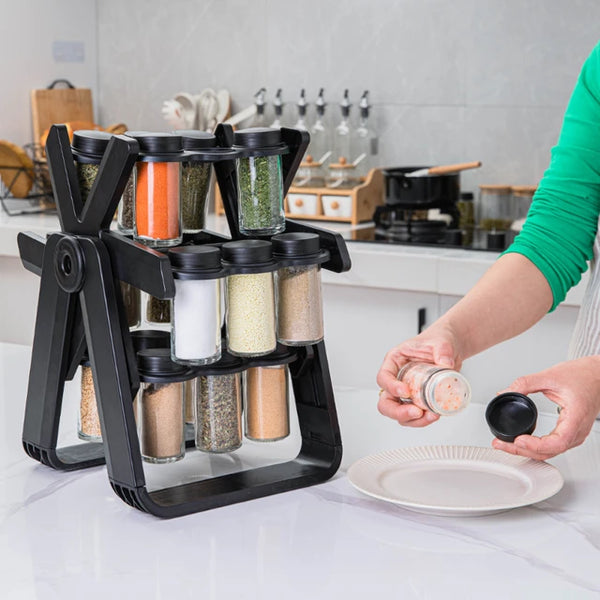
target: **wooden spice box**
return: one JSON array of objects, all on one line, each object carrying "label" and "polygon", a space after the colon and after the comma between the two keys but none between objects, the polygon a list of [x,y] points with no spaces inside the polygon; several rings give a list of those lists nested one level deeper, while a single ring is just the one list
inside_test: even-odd
[{"label": "wooden spice box", "polygon": [[[331,221],[355,224],[366,221],[371,221],[376,207],[384,203],[384,179],[381,169],[375,168],[370,171],[362,184],[350,189],[290,187],[284,202],[285,216],[296,219]],[[314,212],[299,211],[290,206],[290,198],[295,200],[304,195],[308,203],[314,206]],[[332,206],[327,204],[335,196],[340,206],[339,212],[345,216],[336,216],[326,213],[324,206]],[[219,215],[224,214],[223,206],[218,190],[215,190],[215,212]],[[343,210],[348,204],[348,211]]]}]

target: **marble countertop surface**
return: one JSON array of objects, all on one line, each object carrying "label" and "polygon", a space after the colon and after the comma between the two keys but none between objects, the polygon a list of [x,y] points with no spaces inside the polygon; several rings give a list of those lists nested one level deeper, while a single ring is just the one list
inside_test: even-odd
[{"label": "marble countertop surface", "polygon": [[[499,514],[470,518],[444,517],[421,514],[364,495],[353,488],[344,474],[349,465],[362,456],[390,448],[437,444],[489,446],[491,438],[483,419],[484,406],[473,404],[459,416],[420,430],[402,428],[387,419],[369,420],[364,415],[376,410],[376,390],[336,389],[336,400],[344,444],[343,466],[333,479],[323,484],[171,520],[161,520],[126,506],[110,489],[104,466],[70,473],[55,471],[28,458],[20,445],[30,348],[0,343],[0,554],[0,587],[3,599],[42,600],[81,598],[223,599],[390,598],[596,598],[600,597],[600,431],[598,425],[582,446],[550,461],[561,471],[566,483],[556,495],[540,503]],[[170,466],[210,473],[228,460],[192,452],[176,465],[158,465],[146,472],[147,480],[170,479]],[[77,388],[71,381],[66,388],[60,436],[74,435]],[[283,446],[266,448],[274,454],[296,451],[297,428]],[[557,415],[541,414],[537,432],[551,431]],[[252,459],[238,451],[237,465],[250,464]]]}]

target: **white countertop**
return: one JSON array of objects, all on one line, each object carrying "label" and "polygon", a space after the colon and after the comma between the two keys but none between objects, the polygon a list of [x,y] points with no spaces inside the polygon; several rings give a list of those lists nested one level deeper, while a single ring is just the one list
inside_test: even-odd
[{"label": "white countertop", "polygon": [[[25,456],[20,441],[30,350],[23,346],[0,344],[0,486],[1,596],[8,599],[68,600],[72,598],[235,599],[380,598],[598,598],[600,589],[600,425],[596,427],[584,445],[550,461],[560,469],[566,484],[557,495],[539,504],[491,516],[467,518],[441,517],[415,513],[361,494],[351,486],[344,473],[349,464],[367,454],[394,447],[441,444],[489,446],[492,437],[483,421],[483,405],[472,405],[462,414],[419,431],[401,427],[382,417],[376,421],[363,418],[376,409],[376,390],[337,389],[336,397],[345,451],[341,472],[324,484],[166,521],[146,515],[127,506],[111,491],[104,467],[68,473],[54,471]],[[74,406],[67,391],[63,413],[67,430],[74,431]],[[540,415],[537,432],[550,431],[556,415]],[[192,452],[179,465],[209,458]]]}]

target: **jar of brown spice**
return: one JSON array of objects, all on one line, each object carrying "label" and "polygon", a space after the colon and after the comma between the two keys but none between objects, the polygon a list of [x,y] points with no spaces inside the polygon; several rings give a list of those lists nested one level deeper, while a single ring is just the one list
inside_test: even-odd
[{"label": "jar of brown spice", "polygon": [[195,371],[173,362],[170,357],[170,349],[166,348],[144,349],[137,353],[140,382],[137,404],[137,421],[142,457],[146,462],[157,463],[167,463],[183,459],[185,452],[185,422],[183,382],[195,378]]},{"label": "jar of brown spice", "polygon": [[320,240],[318,234],[299,232],[293,232],[272,236],[273,255],[280,265],[276,275],[277,321],[277,339],[280,343],[290,346],[308,345],[322,341],[324,334],[320,265],[329,259],[329,252],[320,248]]}]

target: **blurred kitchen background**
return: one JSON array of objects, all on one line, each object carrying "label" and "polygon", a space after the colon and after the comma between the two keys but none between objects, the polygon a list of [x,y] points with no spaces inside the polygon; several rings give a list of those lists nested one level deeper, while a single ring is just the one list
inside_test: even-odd
[{"label": "blurred kitchen background", "polygon": [[258,88],[266,87],[268,121],[277,87],[283,89],[283,123],[292,127],[296,118],[296,104],[301,87],[306,89],[309,124],[314,120],[314,101],[321,86],[325,88],[328,118],[337,120],[344,89],[349,88],[355,119],[361,92],[369,89],[374,124],[379,136],[379,165],[446,164],[480,159],[484,167],[462,173],[462,190],[475,189],[479,183],[536,184],[542,174],[559,131],[562,115],[582,63],[600,37],[600,2],[594,0],[332,0],[97,0],[29,0],[18,3],[2,0],[0,77],[5,91],[0,96],[0,136],[19,145],[32,141],[29,90],[44,87],[57,78],[68,78],[75,86],[92,88],[96,121],[100,126],[122,121],[131,129],[168,130],[160,109],[164,101],[183,91],[198,93],[204,88],[227,89],[231,95],[233,113],[251,104]]}]

